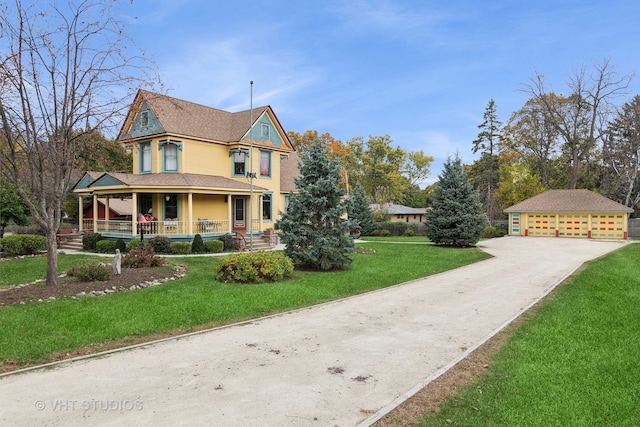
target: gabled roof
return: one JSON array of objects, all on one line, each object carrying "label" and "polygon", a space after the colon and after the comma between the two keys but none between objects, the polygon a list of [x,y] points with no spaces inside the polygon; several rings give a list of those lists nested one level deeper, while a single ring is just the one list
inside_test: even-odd
[{"label": "gabled roof", "polygon": [[505,213],[514,212],[623,212],[632,213],[632,209],[589,190],[583,189],[576,190],[549,190],[523,201],[504,210]]},{"label": "gabled roof", "polygon": [[[118,215],[125,216],[132,215],[132,203],[131,199],[109,198],[109,209]],[[97,200],[99,204],[106,205],[106,198],[98,198]],[[89,203],[85,203],[85,208],[86,208],[92,205],[92,201],[87,202]]]},{"label": "gabled roof", "polygon": [[136,117],[145,102],[161,126],[157,132],[186,136],[201,139],[224,142],[239,142],[244,137],[263,114],[267,113],[280,128],[288,150],[293,150],[278,120],[270,106],[263,106],[234,113],[229,112],[160,94],[139,89],[118,136],[118,140],[124,141],[134,138],[130,133]]},{"label": "gabled roof", "polygon": [[280,191],[284,193],[296,192],[297,190],[294,179],[300,176],[299,167],[301,160],[297,152],[291,152],[286,158],[282,159],[280,166]]},{"label": "gabled roof", "polygon": [[392,204],[386,205],[381,208],[379,204],[371,204],[370,207],[373,210],[382,210],[385,214],[394,215],[423,215],[427,212],[425,208],[415,208],[409,207],[402,205],[396,204]]},{"label": "gabled roof", "polygon": [[[228,189],[250,191],[250,184],[220,176],[196,174],[187,173],[183,174],[167,173],[137,174],[121,173],[112,172],[114,173],[104,173],[90,184],[81,188],[115,186],[138,187],[156,187],[168,189],[175,188]],[[254,185],[252,190],[261,192],[267,189]]]}]

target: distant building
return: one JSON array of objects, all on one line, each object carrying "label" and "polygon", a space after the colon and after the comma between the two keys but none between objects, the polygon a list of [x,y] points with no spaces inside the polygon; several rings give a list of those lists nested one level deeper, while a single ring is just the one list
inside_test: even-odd
[{"label": "distant building", "polygon": [[426,212],[426,208],[416,208],[408,207],[403,205],[388,203],[381,206],[378,204],[371,204],[370,207],[373,211],[381,211],[388,215],[391,222],[405,222],[409,223],[412,222],[416,223],[425,221]]}]

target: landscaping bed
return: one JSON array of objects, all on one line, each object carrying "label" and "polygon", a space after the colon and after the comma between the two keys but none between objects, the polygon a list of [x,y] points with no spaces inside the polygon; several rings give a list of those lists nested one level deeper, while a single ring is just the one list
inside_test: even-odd
[{"label": "landscaping bed", "polygon": [[0,289],[0,306],[50,301],[68,298],[92,297],[119,292],[140,289],[158,284],[184,276],[185,272],[184,267],[171,265],[158,267],[136,268],[123,268],[120,275],[111,274],[109,280],[103,281],[79,282],[76,278],[64,275],[58,278],[56,286],[46,286],[44,281],[38,281],[26,284]]}]

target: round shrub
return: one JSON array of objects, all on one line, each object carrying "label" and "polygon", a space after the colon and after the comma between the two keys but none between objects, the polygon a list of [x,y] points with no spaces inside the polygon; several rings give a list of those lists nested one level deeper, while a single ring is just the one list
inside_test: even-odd
[{"label": "round shrub", "polygon": [[491,226],[487,226],[484,230],[481,236],[481,237],[486,239],[498,237],[497,229],[495,227]]},{"label": "round shrub", "polygon": [[196,234],[191,245],[191,252],[194,253],[201,253],[205,252],[205,248],[203,240],[201,235],[200,234]]},{"label": "round shrub", "polygon": [[192,244],[188,242],[176,242],[172,243],[171,248],[173,254],[182,254],[180,255],[190,254],[192,251]]},{"label": "round shrub", "polygon": [[110,276],[110,271],[108,267],[104,265],[100,264],[95,264],[93,265],[89,265],[74,267],[66,272],[67,276],[74,277],[78,282],[83,282],[104,281],[109,280]]},{"label": "round shrub", "polygon": [[413,228],[408,228],[404,231],[404,235],[408,237],[413,237],[415,234],[415,230],[414,232]]},{"label": "round shrub", "polygon": [[224,244],[225,243],[220,240],[209,240],[204,242],[205,252],[210,253],[219,253],[223,251],[224,249]]},{"label": "round shrub", "polygon": [[116,240],[115,245],[115,249],[119,249],[121,253],[125,253],[126,251],[126,245],[123,239],[120,238]]},{"label": "round shrub", "polygon": [[224,251],[232,251],[234,248],[234,239],[232,235],[228,233],[225,234],[219,237],[219,240],[223,242],[223,247]]},{"label": "round shrub", "polygon": [[115,248],[116,244],[115,241],[107,240],[100,240],[96,242],[95,248],[96,252],[101,253],[115,253]]},{"label": "round shrub", "polygon": [[141,247],[142,243],[143,242],[139,239],[141,238],[134,238],[130,240],[128,244],[128,249],[129,251],[138,249]]},{"label": "round shrub", "polygon": [[259,251],[252,253],[244,253],[228,258],[226,262],[218,268],[216,278],[217,280],[227,282],[254,283],[259,283],[267,281],[272,282],[278,281],[290,275],[293,271],[293,261],[282,252],[270,251]]},{"label": "round shrub", "polygon": [[84,234],[82,239],[83,245],[83,249],[86,250],[94,251],[96,248],[96,243],[104,238],[103,237],[100,233],[92,233],[90,234]]},{"label": "round shrub", "polygon": [[383,237],[388,237],[392,234],[391,233],[388,229],[382,229],[380,232],[380,236]]},{"label": "round shrub", "polygon": [[46,250],[46,239],[44,236],[29,234],[23,234],[19,235],[10,235],[3,238],[2,241],[3,250],[7,253],[15,255],[31,255]]},{"label": "round shrub", "polygon": [[171,239],[165,236],[157,236],[152,238],[148,242],[153,248],[156,253],[171,254],[171,246],[172,244]]},{"label": "round shrub", "polygon": [[155,255],[155,252],[152,246],[147,244],[137,249],[133,249],[123,257],[121,266],[124,268],[135,268],[156,267],[164,265],[166,259]]}]

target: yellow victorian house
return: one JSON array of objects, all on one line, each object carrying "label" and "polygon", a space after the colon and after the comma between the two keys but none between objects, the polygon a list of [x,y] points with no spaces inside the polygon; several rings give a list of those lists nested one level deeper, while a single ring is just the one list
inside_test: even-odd
[{"label": "yellow victorian house", "polygon": [[[298,156],[270,105],[234,113],[223,111],[167,96],[139,90],[117,138],[133,156],[133,174],[86,172],[73,189],[79,197],[80,226],[82,231],[100,233],[107,238],[131,238],[141,234],[169,236],[174,240],[191,240],[195,234],[201,234],[204,239],[216,238],[223,234],[257,235],[273,228],[280,212],[286,209],[290,192],[294,191],[294,179],[298,172]],[[114,220],[100,216],[99,199],[108,213],[110,200],[130,203],[132,220]],[[88,202],[93,203],[92,218],[82,218],[83,206]]]}]

